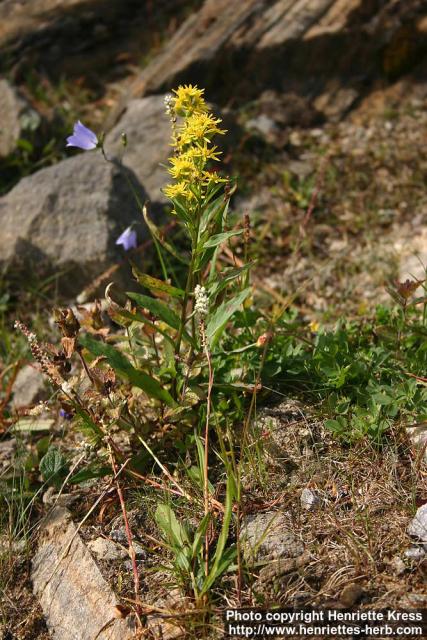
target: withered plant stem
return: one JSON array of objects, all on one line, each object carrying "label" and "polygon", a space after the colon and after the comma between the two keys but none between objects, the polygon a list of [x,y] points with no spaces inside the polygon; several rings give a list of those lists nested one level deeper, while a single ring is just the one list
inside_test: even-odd
[{"label": "withered plant stem", "polygon": [[[133,537],[129,522],[125,501],[119,480],[117,476],[117,465],[111,445],[109,442],[108,447],[111,465],[114,473],[116,489],[119,499],[121,507],[129,549],[129,553],[131,560],[134,579],[134,586],[135,598],[138,599],[139,595],[139,586],[140,588],[138,568],[136,562],[136,555],[133,543]],[[136,605],[136,612],[139,617],[140,614],[140,605]]]}]

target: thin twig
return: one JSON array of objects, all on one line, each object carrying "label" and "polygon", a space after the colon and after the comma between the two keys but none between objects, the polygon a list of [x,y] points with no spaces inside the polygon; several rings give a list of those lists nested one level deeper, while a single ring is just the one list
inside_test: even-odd
[{"label": "thin twig", "polygon": [[[139,594],[139,577],[138,568],[136,562],[136,555],[133,540],[132,532],[130,526],[123,494],[117,475],[117,465],[110,443],[108,443],[108,447],[111,465],[116,477],[115,481],[117,494],[118,495],[121,507],[129,549],[129,553],[131,560],[134,579],[134,587],[135,597],[138,598]],[[140,614],[139,606],[137,604],[137,614]]]}]

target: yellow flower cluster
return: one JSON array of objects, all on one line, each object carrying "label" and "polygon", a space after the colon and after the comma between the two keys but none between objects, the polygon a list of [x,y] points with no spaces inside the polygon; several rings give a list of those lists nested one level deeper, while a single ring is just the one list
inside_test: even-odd
[{"label": "yellow flower cluster", "polygon": [[196,193],[202,198],[208,183],[226,181],[215,173],[207,170],[206,166],[209,160],[218,161],[220,153],[212,143],[213,137],[218,134],[224,134],[225,130],[220,128],[221,119],[214,117],[210,112],[203,96],[204,90],[191,85],[178,87],[168,101],[169,110],[175,122],[178,115],[183,120],[174,129],[172,145],[176,153],[171,158],[169,172],[176,182],[167,186],[164,190],[166,196],[173,199],[179,197],[185,199],[188,205],[197,200]]},{"label": "yellow flower cluster", "polygon": [[180,148],[190,145],[196,144],[199,145],[209,144],[214,135],[226,133],[221,129],[217,125],[222,121],[218,118],[214,118],[210,113],[194,113],[185,119],[184,125],[181,130],[178,142]]},{"label": "yellow flower cluster", "polygon": [[190,85],[183,85],[185,86],[180,86],[173,92],[177,95],[174,98],[174,108],[177,116],[186,117],[194,113],[201,113],[209,111],[203,96],[204,92],[204,89],[199,89]]}]

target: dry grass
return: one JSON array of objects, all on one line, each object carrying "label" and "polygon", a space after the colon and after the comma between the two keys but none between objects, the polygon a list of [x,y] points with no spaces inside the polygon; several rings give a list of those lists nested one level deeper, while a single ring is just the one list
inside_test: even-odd
[{"label": "dry grass", "polygon": [[[427,499],[427,472],[425,464],[411,447],[404,433],[398,430],[393,435],[393,441],[381,450],[364,441],[346,449],[299,407],[296,412],[289,403],[263,412],[263,416],[270,414],[270,418],[260,418],[265,425],[270,424],[264,443],[265,455],[269,456],[268,509],[275,503],[275,508],[285,510],[289,517],[289,529],[297,533],[310,555],[310,561],[301,571],[286,576],[281,584],[272,585],[272,592],[262,594],[268,601],[288,606],[330,606],[339,604],[343,589],[350,583],[357,583],[362,587],[361,606],[374,608],[404,606],[410,594],[416,593],[427,601],[425,589],[426,563],[405,561],[403,554],[412,543],[405,531],[418,506]],[[308,511],[301,507],[300,497],[303,488],[309,488],[320,497],[318,509]],[[265,487],[246,486],[250,493],[265,497]],[[303,413],[299,420],[295,419],[297,411]],[[404,559],[404,567],[397,559]],[[259,501],[257,511],[263,505]]]}]

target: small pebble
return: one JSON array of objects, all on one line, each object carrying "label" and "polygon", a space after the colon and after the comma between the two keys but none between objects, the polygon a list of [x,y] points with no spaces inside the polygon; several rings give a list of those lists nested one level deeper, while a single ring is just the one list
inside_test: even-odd
[{"label": "small pebble", "polygon": [[110,540],[100,537],[90,541],[87,545],[92,554],[96,556],[99,560],[112,561],[126,558],[128,555],[127,550]]},{"label": "small pebble", "polygon": [[415,547],[411,547],[404,552],[404,556],[409,559],[412,560],[416,561],[421,560],[425,557],[426,553],[422,546],[417,547],[413,546]]},{"label": "small pebble", "polygon": [[304,509],[308,511],[312,511],[316,509],[320,506],[320,499],[318,495],[311,490],[306,487],[302,492],[300,497],[301,505]]},{"label": "small pebble", "polygon": [[406,566],[405,564],[400,556],[396,556],[391,560],[390,565],[397,576],[398,576],[402,575],[405,571],[406,570]]},{"label": "small pebble", "polygon": [[409,525],[407,529],[407,533],[411,536],[418,538],[423,542],[427,543],[427,503],[419,507],[413,519]]}]

